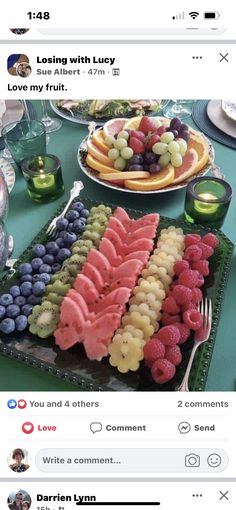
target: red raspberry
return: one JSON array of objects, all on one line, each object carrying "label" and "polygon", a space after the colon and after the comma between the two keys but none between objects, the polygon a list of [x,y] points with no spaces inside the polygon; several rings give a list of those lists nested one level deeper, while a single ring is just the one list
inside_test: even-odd
[{"label": "red raspberry", "polygon": [[202,274],[198,271],[196,271],[198,274],[198,280],[197,287],[201,287],[203,286],[205,281],[204,282],[204,278]]},{"label": "red raspberry", "polygon": [[198,244],[201,240],[201,236],[198,234],[188,234],[186,235],[185,236],[185,247]]},{"label": "red raspberry", "polygon": [[199,271],[204,277],[208,276],[210,271],[209,270],[209,262],[206,260],[197,260],[199,261],[193,262],[192,267],[195,270]]},{"label": "red raspberry", "polygon": [[197,286],[198,286],[199,279],[199,275],[198,271],[194,271],[194,270],[189,269],[182,272],[179,277],[179,284],[189,288],[193,288]]},{"label": "red raspberry", "polygon": [[202,291],[197,287],[192,289],[192,303],[196,304],[200,303],[200,300],[201,302],[203,296],[202,295]]},{"label": "red raspberry", "polygon": [[166,359],[160,359],[156,361],[155,361],[151,369],[151,373],[154,380],[157,384],[163,384],[169,381],[175,376],[176,370],[175,366],[170,362]]},{"label": "red raspberry", "polygon": [[154,337],[148,341],[144,346],[144,358],[146,363],[150,368],[154,362],[155,361],[160,358],[164,358],[165,352],[165,347],[163,343],[159,340]]},{"label": "red raspberry", "polygon": [[180,349],[178,345],[173,346],[175,347],[167,347],[166,350],[165,354],[165,358],[174,365],[176,366],[180,364],[182,360],[182,355]]},{"label": "red raspberry", "polygon": [[202,259],[204,260],[209,258],[213,255],[214,251],[214,249],[210,246],[201,242],[200,242],[198,246],[201,248],[202,252]]},{"label": "red raspberry", "polygon": [[165,345],[169,346],[173,346],[177,344],[180,338],[180,334],[178,330],[175,326],[169,325],[163,327],[159,330],[155,336],[155,337]]},{"label": "red raspberry", "polygon": [[178,285],[174,287],[173,292],[173,296],[176,301],[178,305],[187,304],[185,303],[190,303],[192,298],[192,294],[191,289],[183,285]]},{"label": "red raspberry", "polygon": [[187,269],[189,269],[189,264],[187,260],[178,260],[180,261],[176,261],[174,267],[174,271],[177,276],[179,276],[181,272],[182,272]]},{"label": "red raspberry", "polygon": [[184,312],[183,317],[184,322],[189,326],[189,328],[195,331],[199,329],[202,326],[203,320],[202,316],[199,311],[195,310],[188,310]]},{"label": "red raspberry", "polygon": [[161,321],[163,326],[167,326],[172,324],[176,322],[180,322],[181,320],[180,315],[171,315],[166,312],[163,312]]},{"label": "red raspberry", "polygon": [[172,295],[170,295],[164,300],[162,310],[163,308],[163,311],[173,315],[178,314],[180,311],[180,309],[176,302],[176,301]]},{"label": "red raspberry", "polygon": [[197,310],[197,304],[196,304],[192,302],[185,304],[181,306],[181,309],[182,315],[185,311],[190,310]]},{"label": "red raspberry", "polygon": [[214,250],[219,245],[219,241],[215,234],[211,233],[209,233],[204,236],[203,235],[202,241],[203,243],[209,245],[207,246],[211,246]]},{"label": "red raspberry", "polygon": [[184,256],[184,259],[191,262],[200,260],[202,256],[202,251],[199,247],[199,246],[195,244],[186,248]]},{"label": "red raspberry", "polygon": [[178,343],[178,345],[182,344],[186,342],[190,335],[190,328],[184,323],[174,323],[173,325],[179,330],[180,334],[180,339]]}]

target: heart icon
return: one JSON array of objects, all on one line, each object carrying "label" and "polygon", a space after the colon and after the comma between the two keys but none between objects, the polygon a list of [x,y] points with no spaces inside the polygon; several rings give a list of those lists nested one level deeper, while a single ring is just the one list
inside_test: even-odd
[{"label": "heart icon", "polygon": [[23,409],[27,406],[27,402],[23,399],[22,399],[18,401],[18,407],[19,409]]},{"label": "heart icon", "polygon": [[22,426],[22,431],[26,434],[31,434],[34,430],[34,425],[30,422],[25,422]]}]

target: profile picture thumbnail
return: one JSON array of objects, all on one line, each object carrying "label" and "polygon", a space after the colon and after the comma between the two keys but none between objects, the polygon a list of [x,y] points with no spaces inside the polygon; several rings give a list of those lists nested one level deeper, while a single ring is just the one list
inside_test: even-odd
[{"label": "profile picture thumbnail", "polygon": [[28,32],[29,30],[29,28],[10,28],[10,31],[16,35],[22,35]]},{"label": "profile picture thumbnail", "polygon": [[31,502],[32,502],[30,495],[24,490],[19,489],[19,490],[11,492],[8,497],[7,503],[10,510],[29,510],[31,506]]},{"label": "profile picture thumbnail", "polygon": [[8,456],[7,460],[9,468],[13,471],[17,473],[21,473],[26,471],[29,469],[30,465],[30,458],[29,454],[26,450],[19,448],[17,448],[10,452]]},{"label": "profile picture thumbnail", "polygon": [[24,54],[12,54],[8,57],[7,62],[7,69],[9,74],[13,76],[18,76],[24,78],[28,77],[31,73],[32,69],[30,65],[28,56]]}]

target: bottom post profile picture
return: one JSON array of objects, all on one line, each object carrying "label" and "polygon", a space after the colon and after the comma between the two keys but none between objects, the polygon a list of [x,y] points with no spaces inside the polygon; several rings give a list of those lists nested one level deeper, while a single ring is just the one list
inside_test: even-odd
[{"label": "bottom post profile picture", "polygon": [[12,491],[8,497],[7,503],[10,510],[29,510],[31,506],[31,498],[29,494],[24,490],[19,489],[18,491]]},{"label": "bottom post profile picture", "polygon": [[7,460],[9,468],[13,471],[19,473],[24,472],[29,469],[30,465],[30,459],[29,455],[27,451],[20,448],[15,448],[9,455]]},{"label": "bottom post profile picture", "polygon": [[20,77],[25,78],[29,76],[31,74],[32,70],[32,69],[29,63],[25,62],[21,62],[23,63],[19,63],[16,67],[16,75]]}]

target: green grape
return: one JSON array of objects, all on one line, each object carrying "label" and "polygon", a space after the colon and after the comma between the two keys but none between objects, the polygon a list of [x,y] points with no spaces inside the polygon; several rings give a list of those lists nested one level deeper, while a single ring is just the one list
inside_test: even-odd
[{"label": "green grape", "polygon": [[125,169],[126,165],[126,161],[121,157],[120,157],[115,161],[114,166],[114,168],[117,170],[123,171]]},{"label": "green grape", "polygon": [[106,214],[110,216],[112,213],[112,209],[109,207],[105,207]]},{"label": "green grape", "polygon": [[179,146],[180,150],[180,153],[182,156],[186,154],[187,150],[187,142],[183,139],[178,139],[177,142]]},{"label": "green grape", "polygon": [[90,211],[90,214],[95,214],[97,211],[97,207],[93,206]]},{"label": "green grape", "polygon": [[158,165],[162,166],[160,167],[164,167],[166,166],[170,163],[171,157],[170,153],[168,151],[167,153],[161,156],[160,157],[158,161]]},{"label": "green grape", "polygon": [[84,241],[80,239],[81,240],[78,240],[74,243],[73,244],[72,248],[77,247],[75,246],[80,247],[84,245]]},{"label": "green grape", "polygon": [[162,155],[166,153],[168,149],[168,145],[165,143],[158,142],[153,145],[152,150],[154,153],[158,155]]},{"label": "green grape", "polygon": [[171,154],[175,154],[180,152],[180,148],[178,142],[174,141],[172,141],[168,146],[168,150]]},{"label": "green grape", "polygon": [[88,240],[85,240],[84,242],[84,246],[85,246],[89,249],[91,249],[93,245],[92,241]]},{"label": "green grape", "polygon": [[100,240],[100,236],[98,232],[91,232],[90,235],[90,239],[92,239],[94,241],[98,240],[99,238]]},{"label": "green grape", "polygon": [[108,153],[108,158],[113,161],[115,161],[119,156],[119,150],[116,148],[112,148],[114,149],[110,149]]},{"label": "green grape", "polygon": [[119,150],[123,149],[123,148],[128,146],[127,142],[124,138],[120,138],[116,140],[115,139],[114,146],[115,148]]},{"label": "green grape", "polygon": [[123,130],[121,131],[120,131],[117,137],[117,139],[122,138],[126,140],[126,142],[129,138],[129,133],[127,131]]},{"label": "green grape", "polygon": [[172,154],[171,159],[171,164],[175,167],[180,167],[182,165],[183,161],[182,157],[180,153],[174,153],[176,154]]},{"label": "green grape", "polygon": [[104,204],[100,204],[97,208],[98,211],[105,211],[106,210],[106,206]]},{"label": "green grape", "polygon": [[84,245],[84,246],[80,248],[80,253],[83,254],[88,254],[89,248],[88,247]]},{"label": "green grape", "polygon": [[133,149],[129,147],[126,147],[121,150],[121,154],[122,158],[125,158],[123,159],[127,160],[131,159],[134,154]]},{"label": "green grape", "polygon": [[105,139],[105,143],[108,147],[112,148],[114,146],[115,138],[112,136],[107,136]]},{"label": "green grape", "polygon": [[174,134],[171,132],[166,132],[161,135],[161,142],[167,144],[168,144],[172,141],[174,140]]}]

